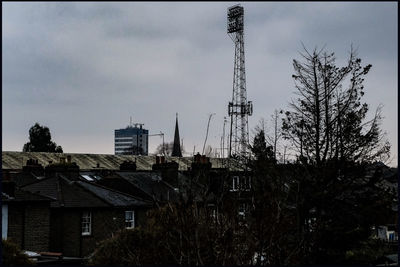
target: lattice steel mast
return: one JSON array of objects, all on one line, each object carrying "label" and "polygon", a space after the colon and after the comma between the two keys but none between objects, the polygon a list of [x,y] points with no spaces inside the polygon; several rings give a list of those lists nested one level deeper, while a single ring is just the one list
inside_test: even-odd
[{"label": "lattice steel mast", "polygon": [[247,155],[249,141],[248,126],[248,116],[252,114],[253,109],[252,102],[247,100],[246,86],[245,65],[244,42],[244,9],[240,5],[236,5],[228,8],[227,21],[227,32],[235,45],[234,73],[233,78],[233,89],[232,100],[228,106],[228,113],[231,119],[229,147],[229,158],[234,156],[238,157]]}]

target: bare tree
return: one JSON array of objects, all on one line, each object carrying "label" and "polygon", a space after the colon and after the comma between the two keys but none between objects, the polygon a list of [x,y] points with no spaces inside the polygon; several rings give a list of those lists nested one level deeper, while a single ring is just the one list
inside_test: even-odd
[{"label": "bare tree", "polygon": [[[337,263],[346,261],[346,251],[359,247],[369,238],[370,228],[376,219],[371,219],[371,215],[376,209],[375,204],[379,203],[381,211],[385,211],[390,204],[386,193],[376,187],[379,175],[379,169],[370,168],[372,162],[385,160],[389,155],[390,146],[380,128],[382,107],[378,107],[371,120],[365,119],[370,106],[361,101],[364,91],[364,79],[370,70],[372,65],[361,66],[361,60],[352,48],[345,67],[336,67],[334,53],[328,53],[323,49],[310,52],[304,47],[304,52],[300,54],[303,61],[293,60],[295,85],[298,97],[290,105],[290,110],[285,112],[282,129],[284,137],[289,140],[297,151],[297,173],[293,177],[298,187],[296,205],[299,235],[304,236],[304,263],[315,264],[326,262]],[[336,241],[326,242],[333,235]],[[351,233],[358,233],[354,237]]]},{"label": "bare tree", "polygon": [[280,112],[276,109],[275,108],[273,115],[271,115],[272,130],[272,134],[268,134],[266,135],[267,139],[267,142],[271,144],[273,148],[274,156],[275,159],[277,159],[278,149],[278,142],[280,139],[282,135],[281,128]]},{"label": "bare tree", "polygon": [[258,134],[262,131],[265,135],[265,140],[267,144],[273,148],[273,152],[275,160],[278,160],[278,155],[279,155],[283,154],[279,152],[279,143],[281,139],[282,135],[282,131],[281,129],[282,127],[281,118],[280,114],[283,112],[276,109],[275,109],[273,114],[271,115],[271,119],[270,121],[271,123],[269,127],[267,126],[264,118],[260,118],[258,126],[257,124],[254,130],[256,136]]},{"label": "bare tree", "polygon": [[206,157],[211,157],[213,154],[214,150],[211,145],[207,145],[204,151],[204,155],[208,156]]},{"label": "bare tree", "polygon": [[356,57],[356,53],[352,48],[346,66],[340,68],[336,67],[334,53],[328,53],[323,50],[310,52],[304,47],[304,53],[300,53],[304,61],[292,60],[295,72],[293,76],[299,97],[290,104],[292,110],[285,112],[286,116],[283,120],[283,135],[290,140],[297,149],[300,158],[306,159],[319,165],[330,159],[336,159],[360,161],[372,161],[378,159],[383,159],[388,156],[390,147],[379,127],[381,122],[381,107],[378,108],[373,119],[369,121],[365,120],[369,106],[365,103],[361,104],[361,98],[364,94],[364,88],[363,83],[365,75],[369,72],[371,65],[361,67],[361,59]]}]

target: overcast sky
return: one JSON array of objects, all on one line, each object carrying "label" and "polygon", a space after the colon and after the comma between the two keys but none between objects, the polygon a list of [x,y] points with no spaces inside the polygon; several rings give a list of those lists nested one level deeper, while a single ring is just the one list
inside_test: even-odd
[{"label": "overcast sky", "polygon": [[[133,121],[143,123],[150,134],[164,132],[166,141],[173,141],[176,111],[179,115],[180,134],[187,152],[202,151],[209,113],[217,113],[211,120],[207,143],[219,148],[224,116],[227,116],[227,106],[232,94],[234,45],[226,32],[226,9],[237,2],[188,2],[180,3],[134,2],[112,3],[99,2],[69,3],[33,3],[27,2],[15,3],[7,2],[2,4],[2,62],[3,70],[2,91],[3,151],[21,151],[28,138],[29,128],[36,122],[49,127],[54,141],[70,153],[95,153],[114,154],[114,130],[128,126],[131,115]],[[382,103],[385,118],[382,126],[392,145],[393,166],[397,166],[397,144],[398,14],[396,2],[365,2],[353,3],[343,2],[321,3],[317,2],[299,3],[242,2],[245,12],[245,47],[247,90],[248,100],[253,101],[254,113],[249,119],[249,126],[252,130],[261,118],[265,118],[269,128],[269,118],[275,109],[286,109],[295,92],[292,61],[298,57],[303,44],[310,49],[326,46],[327,51],[336,53],[338,65],[344,64],[352,43],[365,64],[372,64],[372,68],[365,80],[365,100],[370,106],[372,112]],[[162,142],[162,138],[155,136],[149,138],[150,153]]]}]

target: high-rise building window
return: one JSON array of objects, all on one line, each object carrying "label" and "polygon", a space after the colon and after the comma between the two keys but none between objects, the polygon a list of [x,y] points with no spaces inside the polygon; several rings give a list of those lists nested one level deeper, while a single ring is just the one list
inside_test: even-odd
[{"label": "high-rise building window", "polygon": [[[148,137],[148,130],[136,127],[126,127],[128,128],[115,130],[114,142],[114,150],[116,155],[125,154],[135,154],[148,155],[148,142],[144,143],[143,139]],[[140,147],[142,150],[135,150],[129,149],[133,147]]]}]

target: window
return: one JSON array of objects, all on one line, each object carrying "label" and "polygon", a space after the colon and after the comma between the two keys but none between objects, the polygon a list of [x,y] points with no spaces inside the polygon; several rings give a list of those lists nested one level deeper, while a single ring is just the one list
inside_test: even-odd
[{"label": "window", "polygon": [[125,225],[126,229],[131,229],[135,227],[134,215],[134,211],[125,211]]},{"label": "window", "polygon": [[239,190],[239,176],[233,176],[232,179],[232,187],[230,191],[235,191]]},{"label": "window", "polygon": [[394,241],[395,240],[394,233],[389,233],[389,239],[388,237],[389,241]]},{"label": "window", "polygon": [[388,241],[392,241],[393,242],[398,240],[397,236],[395,231],[389,231],[387,232],[388,240]]},{"label": "window", "polygon": [[251,182],[250,177],[245,177],[233,176],[232,179],[232,186],[230,190],[231,191],[239,191],[237,190],[245,191],[249,191],[251,188]]},{"label": "window", "polygon": [[240,188],[245,191],[249,191],[251,187],[251,184],[250,177],[242,177],[240,183],[241,188],[240,186]]},{"label": "window", "polygon": [[91,235],[91,213],[89,212],[83,212],[82,215],[82,236]]},{"label": "window", "polygon": [[85,180],[90,181],[94,181],[94,179],[89,176],[91,175],[81,175]]}]

